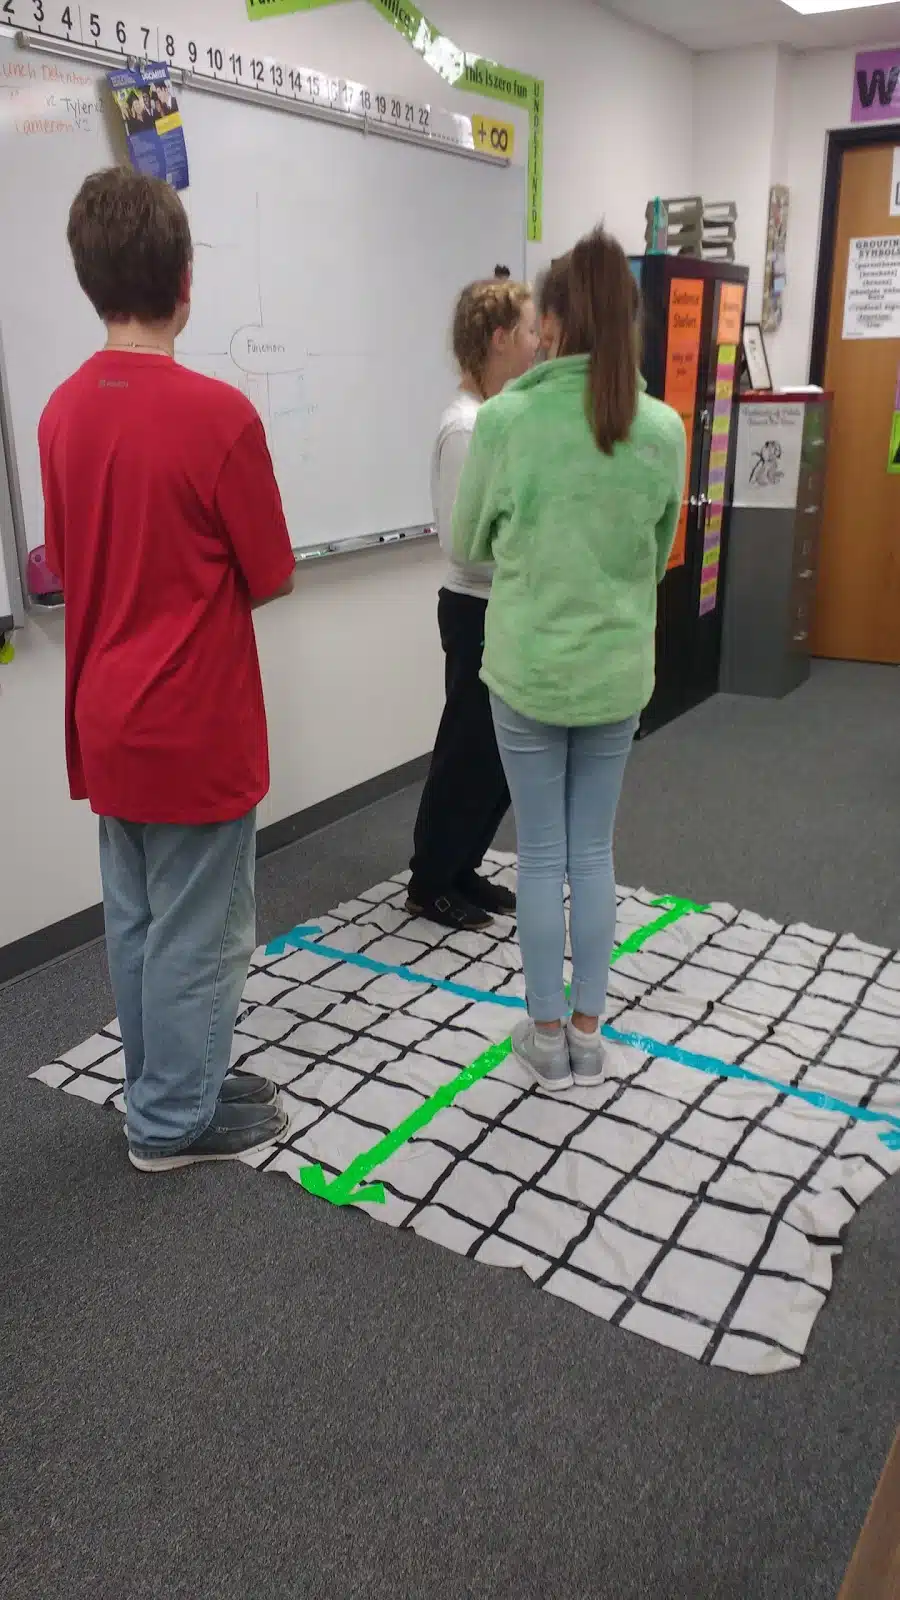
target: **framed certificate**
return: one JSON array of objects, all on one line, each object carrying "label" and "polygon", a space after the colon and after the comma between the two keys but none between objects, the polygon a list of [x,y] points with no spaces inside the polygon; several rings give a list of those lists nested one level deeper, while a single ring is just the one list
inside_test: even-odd
[{"label": "framed certificate", "polygon": [[751,388],[757,391],[772,392],[773,386],[762,329],[759,323],[746,323],[744,329],[744,358]]}]

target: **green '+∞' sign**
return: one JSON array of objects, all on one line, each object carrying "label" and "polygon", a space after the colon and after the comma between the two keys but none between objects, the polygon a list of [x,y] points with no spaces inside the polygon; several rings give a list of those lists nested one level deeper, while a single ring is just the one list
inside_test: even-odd
[{"label": "green '+\u221e' sign", "polygon": [[[367,0],[444,81],[458,90],[473,93],[527,110],[529,121],[527,236],[534,243],[542,239],[544,81],[479,57],[469,56],[439,31],[410,0]],[[318,9],[344,0],[246,0],[248,17],[255,20]]]}]

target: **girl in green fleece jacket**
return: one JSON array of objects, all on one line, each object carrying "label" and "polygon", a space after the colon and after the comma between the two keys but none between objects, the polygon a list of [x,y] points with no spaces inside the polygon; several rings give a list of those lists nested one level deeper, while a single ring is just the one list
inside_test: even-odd
[{"label": "girl in green fleece jacket", "polygon": [[[639,717],[653,690],[657,588],[666,570],[684,494],[686,439],[678,414],[648,396],[638,370],[638,291],[619,243],[598,229],[552,268],[557,331],[550,359],[481,407],[461,480],[453,519],[454,553],[464,563],[495,562],[495,575],[488,610],[482,676],[490,691],[497,736],[515,811],[519,847],[518,921],[530,1015],[513,1034],[515,1054],[541,1086],[553,1090],[600,1083],[604,1065],[598,1024],[604,1009],[617,912],[611,841],[624,772]],[[566,1028],[564,887],[567,875],[571,893],[572,1019]]]}]

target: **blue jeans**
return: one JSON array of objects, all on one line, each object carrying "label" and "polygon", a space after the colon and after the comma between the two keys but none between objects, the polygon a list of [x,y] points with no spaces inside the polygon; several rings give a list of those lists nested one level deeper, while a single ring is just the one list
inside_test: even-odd
[{"label": "blue jeans", "polygon": [[255,852],[256,810],[235,822],[206,825],[133,824],[105,817],[100,818],[100,860],[109,966],[125,1056],[127,1118],[130,1145],[153,1154],[176,1154],[200,1136],[211,1122],[230,1061],[233,1032],[255,939]]},{"label": "blue jeans", "polygon": [[637,717],[612,725],[567,729],[533,722],[492,695],[492,707],[499,748],[513,802],[518,840],[518,927],[530,1014],[537,1022],[551,1022],[568,1015],[563,969],[566,937],[564,888],[567,875],[570,888],[570,927],[573,963],[572,1009],[591,1017],[604,1014],[610,962],[615,937],[616,903],[612,847],[615,818],[625,770],[637,726]]}]

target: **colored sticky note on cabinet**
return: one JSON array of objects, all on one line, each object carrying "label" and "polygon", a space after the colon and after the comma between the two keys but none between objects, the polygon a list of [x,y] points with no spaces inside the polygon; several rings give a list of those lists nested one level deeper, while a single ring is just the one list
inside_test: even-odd
[{"label": "colored sticky note on cabinet", "polygon": [[720,295],[717,341],[720,345],[738,345],[741,339],[745,296],[745,287],[741,284],[722,283]]},{"label": "colored sticky note on cabinet", "polygon": [[727,449],[723,450],[716,450],[711,453],[711,468],[721,468],[723,471],[727,466]]}]

